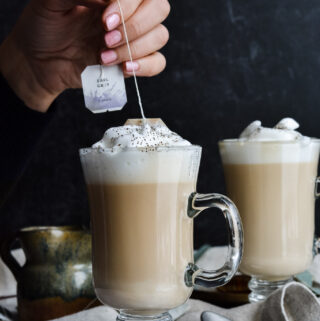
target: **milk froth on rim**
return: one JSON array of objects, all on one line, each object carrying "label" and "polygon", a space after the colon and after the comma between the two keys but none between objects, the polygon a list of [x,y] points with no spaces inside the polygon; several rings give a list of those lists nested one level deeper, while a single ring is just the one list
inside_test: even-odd
[{"label": "milk froth on rim", "polygon": [[310,162],[314,160],[319,151],[319,140],[305,136],[295,130],[300,126],[293,118],[284,118],[273,128],[263,127],[260,121],[254,121],[242,132],[238,139],[227,139],[219,142],[220,148],[220,152],[222,159],[225,164],[253,164],[276,163],[291,163]]},{"label": "milk froth on rim", "polygon": [[190,157],[194,157],[196,164],[200,161],[201,147],[192,145],[191,143],[172,131],[161,122],[160,123],[139,125],[127,125],[108,129],[101,140],[93,145],[92,148],[85,148],[80,150],[80,155],[83,164],[87,164],[86,179],[88,183],[133,184],[157,183],[184,182],[193,181],[196,174],[192,169],[186,170],[185,166],[189,166],[190,162]]}]

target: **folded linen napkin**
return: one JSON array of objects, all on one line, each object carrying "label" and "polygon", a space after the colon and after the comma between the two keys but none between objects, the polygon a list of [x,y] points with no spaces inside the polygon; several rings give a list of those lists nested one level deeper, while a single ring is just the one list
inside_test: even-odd
[{"label": "folded linen napkin", "polygon": [[[189,308],[187,312],[179,318],[179,321],[195,321],[200,320],[201,314],[205,311],[211,311],[233,321],[315,321],[320,320],[320,305],[316,297],[308,288],[301,284],[296,282],[291,282],[271,295],[267,300],[261,303],[248,304],[243,306],[231,309],[225,309],[218,307],[196,300],[189,300],[188,304]],[[110,307],[98,307],[69,316],[57,319],[54,321],[115,321],[116,317],[116,313]],[[210,318],[210,313],[207,313],[203,321],[212,321],[218,319]]]},{"label": "folded linen napkin", "polygon": [[276,321],[313,321],[320,320],[320,305],[318,300],[314,294],[306,287],[299,283],[293,282],[286,285],[268,298],[259,311],[261,321],[275,320]]},{"label": "folded linen napkin", "polygon": [[[92,309],[81,312],[65,317],[52,320],[50,321],[110,321],[115,321],[117,316],[117,312],[111,308],[106,306],[100,306]],[[176,308],[169,311],[169,313],[174,321],[187,312],[190,308],[190,304],[189,301],[184,304]]]},{"label": "folded linen napkin", "polygon": [[[233,321],[320,321],[320,303],[314,294],[305,286],[296,282],[291,282],[275,292],[263,302],[259,303],[253,303],[227,310],[219,311],[215,308],[207,309],[207,311],[212,311]],[[212,321],[218,319],[210,318],[210,313],[209,313],[202,317],[202,321]],[[181,319],[181,321],[193,321],[196,319],[186,316]],[[193,316],[198,318],[198,315]]]},{"label": "folded linen napkin", "polygon": [[[2,260],[0,257],[0,298],[9,296],[16,295],[16,285],[17,287],[16,281],[12,273],[11,272]],[[25,256],[22,249],[12,250],[12,254],[19,263],[22,266],[25,262]]]}]

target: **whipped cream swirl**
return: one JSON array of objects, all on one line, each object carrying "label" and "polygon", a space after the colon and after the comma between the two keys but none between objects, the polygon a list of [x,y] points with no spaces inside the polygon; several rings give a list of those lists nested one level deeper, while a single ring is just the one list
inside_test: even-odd
[{"label": "whipped cream swirl", "polygon": [[254,121],[242,132],[240,136],[240,140],[255,141],[292,141],[304,139],[308,138],[296,131],[299,127],[299,125],[294,119],[290,118],[284,118],[273,128],[269,128],[261,126],[261,121]]},{"label": "whipped cream swirl", "polygon": [[111,149],[115,152],[129,148],[155,149],[158,147],[181,146],[188,146],[192,144],[172,131],[162,122],[159,122],[154,124],[150,123],[139,125],[125,125],[108,129],[101,140],[93,145],[92,148],[97,149]]}]

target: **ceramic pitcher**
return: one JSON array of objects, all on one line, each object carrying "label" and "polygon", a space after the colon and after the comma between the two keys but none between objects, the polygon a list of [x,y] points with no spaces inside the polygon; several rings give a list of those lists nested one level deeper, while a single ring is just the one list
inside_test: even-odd
[{"label": "ceramic pitcher", "polygon": [[[83,310],[90,304],[95,302],[95,296],[92,284],[91,241],[91,236],[89,232],[77,227],[31,227],[22,229],[15,235],[3,243],[1,249],[1,256],[14,275],[17,281],[17,291],[19,320],[24,321],[41,321],[48,320]],[[26,263],[21,267],[11,254],[11,247],[16,240],[19,241],[26,257]]]}]

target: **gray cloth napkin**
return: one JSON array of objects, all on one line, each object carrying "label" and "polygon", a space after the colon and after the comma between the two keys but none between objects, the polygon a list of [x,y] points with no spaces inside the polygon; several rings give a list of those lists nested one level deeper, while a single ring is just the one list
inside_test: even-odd
[{"label": "gray cloth napkin", "polygon": [[[229,319],[232,321],[320,321],[320,305],[318,300],[316,297],[308,288],[301,284],[296,282],[291,282],[271,295],[265,302],[248,304],[235,308],[227,310],[214,307],[208,307],[208,308],[201,306],[201,309],[214,312]],[[201,311],[198,310],[193,316],[186,315],[180,319],[183,321],[193,321],[200,317]]]},{"label": "gray cloth napkin", "polygon": [[[314,294],[306,287],[299,283],[291,282],[271,295],[265,302],[244,305],[233,309],[224,309],[196,300],[189,300],[187,312],[179,318],[179,321],[200,321],[201,314],[205,311],[212,311],[233,321],[316,321],[320,320],[320,305]],[[98,307],[63,318],[55,319],[55,321],[115,321],[116,317],[116,313],[111,308],[105,307]]]},{"label": "gray cloth napkin", "polygon": [[[94,308],[68,316],[52,320],[53,321],[110,321],[115,321],[118,313],[111,308],[104,306]],[[174,321],[175,320],[188,311],[189,311],[190,307],[189,301],[184,304],[180,306],[175,309],[168,311]]]},{"label": "gray cloth napkin", "polygon": [[314,294],[310,290],[300,283],[292,282],[283,287],[268,298],[259,311],[261,321],[275,320],[280,321],[313,321],[320,320],[320,305],[318,300]]}]

